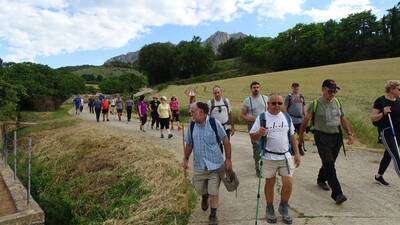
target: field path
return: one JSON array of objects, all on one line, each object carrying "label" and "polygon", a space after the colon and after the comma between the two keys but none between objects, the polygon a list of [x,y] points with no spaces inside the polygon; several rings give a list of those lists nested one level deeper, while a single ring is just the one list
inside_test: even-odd
[{"label": "field path", "polygon": [[[330,198],[330,192],[326,192],[319,189],[316,184],[316,175],[321,164],[315,147],[310,144],[300,167],[295,171],[294,188],[290,204],[294,220],[293,224],[324,225],[355,225],[400,224],[400,180],[395,173],[391,164],[384,177],[392,184],[389,188],[375,184],[373,177],[374,173],[377,169],[382,153],[376,153],[364,150],[358,150],[348,149],[347,159],[341,153],[336,164],[339,179],[342,183],[342,187],[349,200],[339,207]],[[229,194],[221,184],[220,194],[220,206],[218,210],[219,225],[249,225],[255,223],[255,215],[257,188],[258,180],[255,175],[251,147],[247,133],[237,133],[232,138],[232,155],[233,166],[239,177],[240,185],[237,195],[233,192]],[[182,136],[175,130],[173,139],[160,139],[158,131],[148,129],[145,133],[139,131],[139,124],[136,119],[128,124],[124,121],[119,123],[115,116],[110,116],[110,122],[95,123],[95,116],[84,111],[79,117],[96,125],[104,127],[105,132],[127,132],[150,140],[169,149],[176,154],[178,161],[182,160]],[[207,224],[209,212],[203,212],[198,203],[190,219],[190,225]],[[258,224],[265,224],[265,205],[264,200],[260,209],[262,221]],[[276,191],[275,197],[276,207],[280,201]],[[277,224],[282,224],[279,219]]]}]

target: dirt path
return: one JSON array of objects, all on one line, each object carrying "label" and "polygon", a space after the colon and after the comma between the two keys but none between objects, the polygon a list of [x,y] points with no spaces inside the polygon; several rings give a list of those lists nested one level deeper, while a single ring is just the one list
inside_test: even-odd
[{"label": "dirt path", "polygon": [[[301,166],[296,170],[294,180],[294,189],[290,203],[291,207],[291,212],[294,217],[294,224],[323,225],[350,225],[400,224],[400,179],[394,172],[391,164],[384,177],[391,183],[390,187],[379,186],[373,181],[373,175],[383,154],[360,150],[348,150],[347,159],[341,154],[338,159],[337,166],[337,172],[344,191],[349,200],[340,206],[336,206],[330,198],[330,192],[326,192],[319,189],[316,184],[316,175],[321,164],[314,146],[308,146],[308,153],[303,157]],[[233,159],[233,165],[239,176],[240,186],[236,197],[235,193],[229,193],[221,186],[220,206],[218,212],[220,225],[247,225],[254,224],[257,188],[257,179],[254,172],[251,146],[249,142],[249,136],[245,133],[237,133],[232,137]],[[174,131],[174,136],[171,140],[159,138],[159,132],[154,130],[148,130],[144,133],[139,131],[139,123],[135,120],[129,124],[117,121],[116,116],[110,116],[111,121],[96,123],[94,115],[85,112],[79,116],[84,120],[92,121],[93,125],[103,126],[109,132],[129,132],[133,135],[139,135],[144,138],[148,138],[156,143],[168,148],[177,155],[178,160],[182,160],[182,138],[178,132]],[[190,225],[201,224],[207,224],[208,212],[203,212],[198,204],[195,209],[190,220]],[[261,223],[265,225],[264,200],[261,209]],[[277,193],[275,197],[277,206],[279,200]],[[277,224],[282,224],[279,220]]]}]

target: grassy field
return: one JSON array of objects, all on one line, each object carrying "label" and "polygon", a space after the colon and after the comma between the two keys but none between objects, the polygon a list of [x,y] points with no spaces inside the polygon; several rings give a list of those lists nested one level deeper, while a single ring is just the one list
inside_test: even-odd
[{"label": "grassy field", "polygon": [[262,87],[262,93],[267,94],[273,92],[277,92],[285,95],[290,92],[290,84],[293,82],[299,82],[301,86],[301,91],[305,96],[306,100],[310,101],[320,95],[321,89],[321,84],[324,79],[331,78],[336,80],[341,89],[337,96],[343,102],[345,112],[352,122],[355,128],[357,137],[361,142],[376,148],[376,130],[371,124],[369,118],[370,113],[373,102],[377,97],[384,94],[384,86],[386,81],[392,79],[400,79],[400,58],[391,58],[387,59],[372,60],[340,64],[309,68],[261,74],[216,81],[186,85],[170,85],[159,93],[168,97],[175,95],[186,105],[188,100],[184,93],[188,87],[194,88],[197,92],[198,100],[206,100],[212,97],[212,87],[219,84],[224,90],[224,96],[228,97],[231,101],[235,110],[236,120],[238,119],[240,105],[244,98],[249,95],[249,84],[253,81],[257,81],[261,83]]},{"label": "grassy field", "polygon": [[[193,209],[196,198],[192,188],[185,185],[183,172],[173,153],[142,138],[123,133],[105,132],[105,128],[81,120],[67,113],[73,105],[66,105],[54,112],[21,112],[22,121],[36,122],[39,124],[19,130],[18,135],[21,149],[27,149],[22,143],[27,143],[27,137],[31,136],[33,140],[32,181],[32,196],[46,212],[46,224],[51,225],[118,224],[177,224],[182,225],[187,224],[190,213],[185,211],[183,201],[185,190],[189,190],[190,208]],[[25,182],[26,165],[24,160],[19,160],[20,179]],[[26,152],[18,150],[21,155]],[[11,157],[9,163],[13,162]]]},{"label": "grassy field", "polygon": [[95,66],[97,67],[92,67],[80,69],[73,72],[75,74],[81,75],[86,74],[92,74],[96,76],[100,75],[104,77],[119,76],[128,72],[136,71],[136,70],[128,68],[113,67]]}]

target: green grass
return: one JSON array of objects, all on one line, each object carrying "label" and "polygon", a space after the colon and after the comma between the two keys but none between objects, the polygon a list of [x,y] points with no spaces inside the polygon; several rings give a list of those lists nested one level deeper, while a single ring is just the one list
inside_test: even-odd
[{"label": "green grass", "polygon": [[129,72],[136,71],[136,70],[129,68],[114,67],[96,66],[97,67],[92,67],[80,69],[73,72],[75,74],[81,75],[86,74],[92,74],[96,76],[100,75],[104,77],[112,77],[119,76],[125,74]]},{"label": "green grass", "polygon": [[400,58],[391,58],[387,59],[372,60],[340,64],[309,68],[261,74],[222,80],[184,85],[170,85],[159,93],[168,97],[174,95],[180,99],[182,105],[186,105],[188,100],[184,93],[189,86],[197,90],[197,100],[204,101],[212,98],[212,87],[219,84],[224,90],[223,95],[232,101],[236,121],[241,121],[238,117],[241,103],[245,97],[250,94],[249,85],[252,81],[259,81],[262,86],[262,94],[268,94],[272,92],[277,92],[286,95],[290,92],[290,86],[292,82],[299,82],[301,86],[301,90],[308,102],[320,95],[321,89],[321,84],[324,79],[331,78],[336,80],[341,89],[337,96],[343,103],[345,112],[352,122],[355,128],[357,138],[363,143],[373,147],[377,147],[376,140],[376,130],[370,122],[370,114],[373,102],[376,98],[384,94],[384,86],[386,81],[392,79],[399,79],[398,71],[400,71]]}]

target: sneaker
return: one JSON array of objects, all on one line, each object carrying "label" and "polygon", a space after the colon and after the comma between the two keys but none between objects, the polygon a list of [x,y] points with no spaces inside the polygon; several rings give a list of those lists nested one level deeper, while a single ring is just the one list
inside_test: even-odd
[{"label": "sneaker", "polygon": [[168,134],[168,137],[169,139],[173,137],[173,135],[172,134]]},{"label": "sneaker", "polygon": [[218,225],[217,217],[215,216],[211,216],[210,214],[209,219],[209,225]]},{"label": "sneaker", "polygon": [[266,219],[267,223],[277,223],[277,218],[275,214],[274,207],[273,205],[267,205],[266,210]]},{"label": "sneaker", "polygon": [[287,203],[283,204],[281,203],[278,210],[282,217],[282,222],[286,224],[292,224],[293,220],[291,216],[289,214],[289,205]]},{"label": "sneaker", "polygon": [[341,194],[337,196],[336,195],[335,201],[337,205],[339,205],[346,201],[347,199],[347,197],[345,195]]},{"label": "sneaker", "polygon": [[317,183],[320,188],[326,191],[329,191],[330,189],[330,188],[327,184],[326,182],[319,182]]},{"label": "sneaker", "polygon": [[161,134],[160,138],[164,138],[164,136],[165,135]]},{"label": "sneaker", "polygon": [[379,175],[380,176],[375,175],[375,180],[379,183],[377,184],[381,184],[385,186],[389,186],[389,183],[384,180],[383,176]]},{"label": "sneaker", "polygon": [[208,198],[208,194],[204,195],[202,195],[201,207],[203,211],[207,211],[207,210],[209,206]]}]

